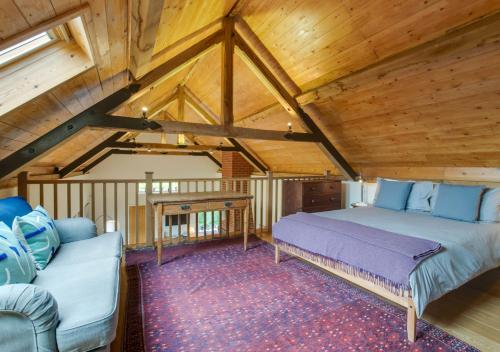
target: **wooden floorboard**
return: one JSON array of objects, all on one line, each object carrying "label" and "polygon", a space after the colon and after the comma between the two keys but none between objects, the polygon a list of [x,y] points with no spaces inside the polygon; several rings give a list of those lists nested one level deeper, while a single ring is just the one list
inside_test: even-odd
[{"label": "wooden floorboard", "polygon": [[[486,273],[430,304],[426,309],[423,319],[454,336],[483,351],[488,352],[500,351],[500,267]],[[268,242],[272,242],[272,236],[268,233],[257,234],[262,239]]]}]

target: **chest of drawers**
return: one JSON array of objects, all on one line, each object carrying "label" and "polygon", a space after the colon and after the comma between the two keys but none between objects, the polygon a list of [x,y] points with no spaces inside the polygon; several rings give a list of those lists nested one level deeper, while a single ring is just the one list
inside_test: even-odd
[{"label": "chest of drawers", "polygon": [[282,204],[282,214],[283,216],[295,213],[300,211],[305,212],[316,212],[332,210],[336,210],[341,208],[341,182],[336,180],[316,180],[312,181],[283,181]]}]

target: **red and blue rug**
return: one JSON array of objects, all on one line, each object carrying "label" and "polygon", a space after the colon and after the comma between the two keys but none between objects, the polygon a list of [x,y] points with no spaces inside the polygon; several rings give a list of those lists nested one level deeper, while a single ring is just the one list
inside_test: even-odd
[{"label": "red and blue rug", "polygon": [[274,265],[274,247],[260,241],[254,241],[247,253],[242,252],[242,240],[228,240],[164,249],[164,265],[157,267],[155,251],[150,250],[127,251],[127,269],[129,281],[129,294],[127,318],[126,351],[355,351],[477,351],[474,348],[422,320],[418,322],[418,340],[410,344],[406,339],[406,316],[404,311],[344,281],[296,259],[283,256],[280,265]]}]

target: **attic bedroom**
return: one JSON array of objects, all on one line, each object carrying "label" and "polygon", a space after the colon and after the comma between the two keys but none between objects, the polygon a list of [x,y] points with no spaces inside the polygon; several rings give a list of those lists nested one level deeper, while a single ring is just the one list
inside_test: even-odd
[{"label": "attic bedroom", "polygon": [[65,0],[1,0],[0,5],[0,352],[292,351],[500,351],[500,1],[492,0]]}]

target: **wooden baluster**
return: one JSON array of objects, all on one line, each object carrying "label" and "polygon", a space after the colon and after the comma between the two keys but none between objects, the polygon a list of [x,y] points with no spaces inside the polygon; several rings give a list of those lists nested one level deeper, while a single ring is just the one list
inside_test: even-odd
[{"label": "wooden baluster", "polygon": [[95,222],[95,209],[96,205],[95,200],[95,184],[93,181],[91,184],[91,213],[92,221]]},{"label": "wooden baluster", "polygon": [[126,181],[124,184],[125,189],[124,198],[124,216],[125,220],[124,229],[124,238],[125,246],[128,246],[129,238],[128,239],[129,233],[129,221],[128,216],[129,218],[128,207],[128,184]]},{"label": "wooden baluster", "polygon": [[186,222],[187,232],[186,230],[187,234],[187,242],[190,242],[190,219],[191,213],[187,213],[186,216]]},{"label": "wooden baluster", "polygon": [[[168,224],[169,230],[169,243],[171,246],[173,242],[172,235],[172,215],[169,215],[168,222],[169,220],[169,226]],[[163,220],[163,215],[162,217],[162,222]]]},{"label": "wooden baluster", "polygon": [[178,243],[181,243],[182,239],[181,241],[182,235],[181,231],[182,223],[182,219],[181,214],[178,214],[178,219],[177,223],[178,231]]},{"label": "wooden baluster", "polygon": [[79,216],[82,217],[83,217],[83,182],[80,182],[79,185]]},{"label": "wooden baluster", "polygon": [[205,211],[203,212],[204,222],[204,240],[206,240],[207,234],[207,214],[206,216],[207,212]]},{"label": "wooden baluster", "polygon": [[264,202],[264,179],[260,179],[260,220],[260,233],[262,233],[264,226],[263,216],[263,212],[264,206],[263,208]]},{"label": "wooden baluster", "polygon": [[199,214],[197,211],[195,214],[195,238],[196,242],[198,242],[199,232]]},{"label": "wooden baluster", "polygon": [[137,181],[135,184],[135,246],[137,247],[139,239],[139,184]]},{"label": "wooden baluster", "polygon": [[253,212],[253,216],[255,231],[256,234],[257,232],[257,195],[258,197],[257,188],[257,179],[254,179],[252,183],[253,183],[254,187],[253,188],[254,195],[253,200],[253,208],[254,206]]},{"label": "wooden baluster", "polygon": [[39,199],[40,201],[39,202],[42,207],[44,206],[44,185],[45,184],[41,183],[39,185],[39,193],[40,199]]},{"label": "wooden baluster", "polygon": [[103,186],[103,227],[104,233],[106,230],[107,212],[107,185],[104,181]]},{"label": "wooden baluster", "polygon": [[211,228],[211,240],[213,240],[214,236],[214,231],[215,223],[214,225],[215,215],[214,217],[215,211],[211,211],[211,221],[212,219]]},{"label": "wooden baluster", "polygon": [[268,195],[267,202],[267,218],[266,216],[267,232],[271,233],[272,229],[272,225],[273,203],[273,174],[270,170],[267,174],[267,186],[268,184],[267,191]]},{"label": "wooden baluster", "polygon": [[54,213],[55,219],[57,219],[59,218],[58,207],[58,185],[56,182],[54,185],[54,196],[53,194],[54,202]]},{"label": "wooden baluster", "polygon": [[67,216],[65,217],[70,218],[71,216],[71,184],[69,183],[66,184],[67,194]]},{"label": "wooden baluster", "polygon": [[113,186],[114,192],[114,231],[117,231],[118,229],[118,211],[117,206],[118,208],[117,193],[117,182],[114,182],[114,188]]}]

